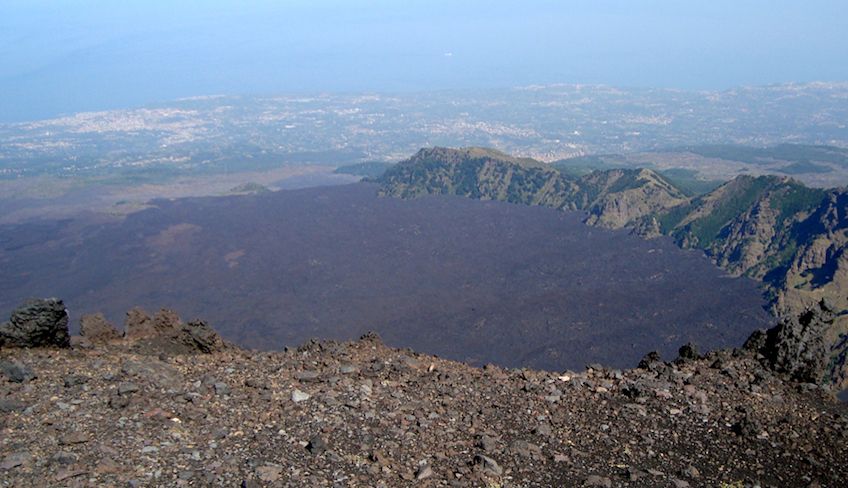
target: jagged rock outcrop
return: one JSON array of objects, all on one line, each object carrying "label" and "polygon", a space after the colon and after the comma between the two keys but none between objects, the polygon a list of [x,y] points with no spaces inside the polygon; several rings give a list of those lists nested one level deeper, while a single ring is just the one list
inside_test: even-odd
[{"label": "jagged rock outcrop", "polygon": [[102,344],[118,340],[122,337],[120,333],[101,313],[83,315],[80,319],[80,335],[92,344]]},{"label": "jagged rock outcrop", "polygon": [[761,354],[770,367],[778,372],[786,374],[798,381],[814,383],[822,383],[826,378],[826,370],[830,356],[830,345],[826,340],[828,332],[834,321],[834,310],[827,300],[822,300],[817,305],[806,310],[797,316],[788,316],[783,318],[778,325],[767,331],[757,331],[746,341],[745,348]]},{"label": "jagged rock outcrop", "polygon": [[217,332],[208,325],[205,321],[199,320],[193,320],[181,327],[181,333],[179,336],[184,344],[190,348],[195,349],[203,353],[211,353],[225,349],[227,345]]},{"label": "jagged rock outcrop", "polygon": [[175,311],[168,309],[160,309],[152,318],[152,328],[156,337],[175,337],[179,335],[183,326],[182,322],[179,316]]},{"label": "jagged rock outcrop", "polygon": [[679,348],[677,361],[682,362],[700,359],[701,355],[698,348],[696,344],[690,342],[685,344]]},{"label": "jagged rock outcrop", "polygon": [[673,209],[657,218],[663,223],[663,233],[672,235],[681,246],[701,248],[719,266],[735,275],[744,275],[763,281],[775,316],[793,319],[810,308],[817,308],[821,299],[827,299],[837,316],[820,330],[827,352],[825,377],[839,389],[848,386],[848,365],[845,360],[848,350],[848,343],[844,339],[848,329],[848,317],[841,313],[848,309],[848,255],[844,252],[848,241],[846,219],[848,197],[843,190],[826,191],[808,188],[789,178],[768,176],[755,178],[748,176],[737,178],[687,205]]},{"label": "jagged rock outcrop", "polygon": [[663,236],[661,227],[655,215],[650,215],[637,220],[633,225],[631,229],[632,233],[646,239],[654,239]]},{"label": "jagged rock outcrop", "polygon": [[68,347],[70,343],[70,336],[68,330],[68,315],[63,302],[55,298],[35,299],[28,301],[12,312],[10,320],[0,325],[0,346],[23,347],[36,347],[47,346]]},{"label": "jagged rock outcrop", "polygon": [[142,309],[135,307],[127,312],[124,327],[124,337],[135,340],[155,336],[156,332],[152,320]]},{"label": "jagged rock outcrop", "polygon": [[206,322],[197,319],[184,324],[175,310],[162,309],[151,317],[143,310],[139,308],[134,308],[128,312],[125,334],[126,342],[139,351],[174,353],[210,353],[223,350],[230,347]]},{"label": "jagged rock outcrop", "polygon": [[100,313],[81,316],[80,322],[80,336],[71,337],[70,345],[75,348],[90,349],[97,346],[110,345],[130,348],[137,353],[148,354],[187,354],[220,352],[232,346],[221,338],[219,334],[204,321],[197,319],[184,324],[178,314],[172,310],[162,309],[151,317],[143,309],[137,307],[128,311],[123,335]]}]

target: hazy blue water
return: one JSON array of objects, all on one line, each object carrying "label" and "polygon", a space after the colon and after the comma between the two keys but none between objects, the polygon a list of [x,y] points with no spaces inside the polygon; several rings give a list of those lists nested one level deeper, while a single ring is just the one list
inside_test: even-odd
[{"label": "hazy blue water", "polygon": [[687,2],[676,0],[565,1],[439,0],[274,1],[254,2],[199,0],[177,2],[161,0],[132,1],[2,0],[0,4],[0,122],[30,119],[66,112],[130,106],[186,96],[223,93],[272,93],[328,91],[398,91],[509,86],[536,83],[569,82],[689,88],[722,88],[741,84],[848,79],[847,3],[841,0],[770,0]]}]

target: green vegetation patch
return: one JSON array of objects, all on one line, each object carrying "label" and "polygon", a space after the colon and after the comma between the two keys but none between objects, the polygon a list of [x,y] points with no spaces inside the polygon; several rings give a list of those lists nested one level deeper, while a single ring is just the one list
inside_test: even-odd
[{"label": "green vegetation patch", "polygon": [[698,172],[694,170],[686,168],[671,168],[660,172],[670,183],[681,191],[685,195],[691,197],[707,194],[722,185],[726,181],[720,180],[704,180],[698,177]]},{"label": "green vegetation patch", "polygon": [[778,220],[778,224],[781,224],[787,220],[800,212],[806,212],[810,211],[820,204],[826,195],[826,191],[818,188],[810,188],[793,181],[787,187],[784,191],[773,199],[772,204],[775,209],[779,211]]},{"label": "green vegetation patch", "polygon": [[370,178],[378,178],[383,175],[386,171],[394,165],[394,163],[375,161],[368,161],[339,167],[334,170],[334,174],[345,174]]},{"label": "green vegetation patch", "polygon": [[230,191],[232,193],[245,193],[256,194],[269,193],[271,190],[263,185],[253,182],[248,182],[232,188]]},{"label": "green vegetation patch", "polygon": [[727,191],[708,215],[693,221],[686,226],[689,233],[696,238],[698,247],[706,249],[710,247],[718,237],[721,230],[731,221],[742,213],[757,201],[770,186],[773,182],[772,178],[765,177],[737,179],[734,185]]},{"label": "green vegetation patch", "polygon": [[829,173],[834,170],[830,167],[810,162],[811,161],[802,161],[796,162],[775,170],[781,173],[790,175],[805,174],[820,174]]},{"label": "green vegetation patch", "polygon": [[734,145],[703,145],[684,148],[685,150],[701,156],[742,162],[759,165],[768,164],[774,161],[784,161],[800,164],[794,170],[799,170],[807,167],[819,172],[814,166],[809,166],[812,162],[831,163],[848,168],[848,149],[822,145],[780,144],[774,146],[763,148]]},{"label": "green vegetation patch", "polygon": [[615,181],[607,190],[607,193],[617,193],[632,189],[638,188],[645,183],[639,179],[639,170],[622,170],[622,176]]},{"label": "green vegetation patch", "polygon": [[584,176],[598,170],[607,170],[621,168],[624,166],[620,156],[608,155],[587,155],[570,158],[557,161],[551,164],[551,166],[567,176],[576,177]]},{"label": "green vegetation patch", "polygon": [[693,204],[690,203],[679,205],[668,210],[664,213],[656,217],[659,224],[661,232],[664,234],[672,233],[674,230],[686,216],[690,213],[693,208]]}]

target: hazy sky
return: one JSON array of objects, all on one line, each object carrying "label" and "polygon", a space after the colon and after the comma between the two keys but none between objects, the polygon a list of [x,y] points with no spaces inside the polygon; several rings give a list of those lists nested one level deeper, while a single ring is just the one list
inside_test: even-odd
[{"label": "hazy sky", "polygon": [[697,0],[546,1],[458,0],[231,1],[125,0],[0,0],[0,122],[32,119],[75,111],[127,107],[193,95],[349,91],[409,91],[435,89],[497,87],[556,82],[688,88],[725,88],[737,85],[819,80],[848,80],[848,0]]}]

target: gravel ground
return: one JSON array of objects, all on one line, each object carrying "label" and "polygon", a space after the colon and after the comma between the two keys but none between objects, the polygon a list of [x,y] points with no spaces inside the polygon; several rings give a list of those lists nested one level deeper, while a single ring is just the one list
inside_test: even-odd
[{"label": "gravel ground", "polygon": [[119,339],[97,346],[75,340],[75,348],[3,349],[0,353],[5,378],[0,376],[0,486],[487,486],[648,486],[652,487],[843,486],[848,476],[848,410],[817,386],[784,381],[742,351],[724,351],[677,362],[644,361],[641,368],[623,371],[594,365],[579,373],[508,370],[493,366],[479,368],[384,346],[375,335],[351,343],[311,342],[295,350],[267,353],[224,347],[210,353],[167,347],[166,342]]}]

